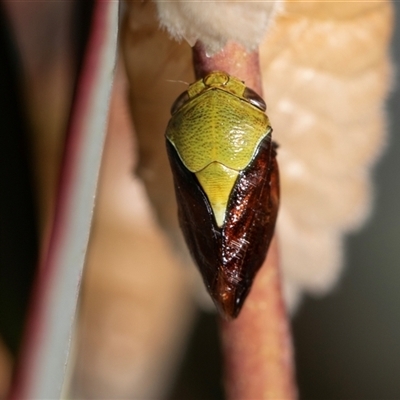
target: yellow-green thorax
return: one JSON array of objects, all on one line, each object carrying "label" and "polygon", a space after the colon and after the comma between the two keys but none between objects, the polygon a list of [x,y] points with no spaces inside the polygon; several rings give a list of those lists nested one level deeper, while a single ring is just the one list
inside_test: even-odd
[{"label": "yellow-green thorax", "polygon": [[244,94],[246,87],[243,82],[222,72],[212,72],[203,79],[196,82],[190,86],[187,92],[187,100],[172,116],[167,129],[166,136],[176,149],[178,154],[186,168],[195,174],[207,196],[213,209],[214,214],[218,227],[223,225],[226,210],[231,192],[239,172],[247,167],[252,160],[262,139],[271,132],[269,121],[264,112],[251,104]]}]

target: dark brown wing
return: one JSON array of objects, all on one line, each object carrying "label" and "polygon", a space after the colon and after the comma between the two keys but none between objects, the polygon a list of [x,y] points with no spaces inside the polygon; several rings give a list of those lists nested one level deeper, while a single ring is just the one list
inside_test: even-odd
[{"label": "dark brown wing", "polygon": [[178,214],[181,227],[189,249],[202,275],[207,288],[221,314],[227,318],[233,318],[237,316],[249,291],[256,273],[264,261],[273,234],[279,202],[279,179],[275,151],[269,135],[262,142],[255,157],[249,166],[239,174],[230,198],[225,224],[222,228],[217,227],[208,199],[194,175],[182,163],[173,145],[167,139],[167,148],[173,174],[178,205]]},{"label": "dark brown wing", "polygon": [[266,137],[263,141],[253,161],[245,170],[241,172],[235,185],[229,202],[226,220],[223,228],[221,248],[223,262],[218,274],[218,278],[213,287],[214,297],[221,297],[219,303],[224,306],[224,312],[234,317],[237,316],[249,292],[255,276],[265,259],[274,231],[279,205],[279,174],[276,159],[276,153],[270,138]]},{"label": "dark brown wing", "polygon": [[175,148],[167,138],[166,142],[168,155],[174,179],[175,189],[178,208],[178,217],[183,234],[189,249],[202,275],[209,293],[213,285],[218,267],[221,263],[221,231],[216,224],[211,207],[208,200],[195,175],[185,167],[177,153]]}]

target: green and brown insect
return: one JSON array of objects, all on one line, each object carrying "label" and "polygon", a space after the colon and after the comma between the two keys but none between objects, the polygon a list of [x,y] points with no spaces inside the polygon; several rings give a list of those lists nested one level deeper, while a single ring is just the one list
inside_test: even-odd
[{"label": "green and brown insect", "polygon": [[273,235],[279,203],[279,178],[275,147],[271,137],[272,128],[265,113],[266,105],[262,98],[241,81],[223,72],[215,71],[189,86],[188,90],[181,94],[172,107],[171,116],[166,133],[167,150],[173,174],[178,208],[179,221],[188,247],[202,275],[207,288],[221,314],[228,319],[237,317],[248,294],[255,276],[264,261]]}]

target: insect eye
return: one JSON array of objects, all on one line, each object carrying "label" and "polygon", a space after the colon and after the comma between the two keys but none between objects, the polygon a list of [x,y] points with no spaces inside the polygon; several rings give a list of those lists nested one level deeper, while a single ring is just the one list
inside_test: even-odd
[{"label": "insect eye", "polygon": [[245,98],[253,105],[263,111],[266,111],[266,104],[264,100],[253,90],[247,87],[246,88],[243,94],[244,98]]},{"label": "insect eye", "polygon": [[175,114],[184,104],[188,102],[189,98],[189,95],[187,91],[184,91],[184,92],[180,94],[173,104],[171,108],[171,115]]}]

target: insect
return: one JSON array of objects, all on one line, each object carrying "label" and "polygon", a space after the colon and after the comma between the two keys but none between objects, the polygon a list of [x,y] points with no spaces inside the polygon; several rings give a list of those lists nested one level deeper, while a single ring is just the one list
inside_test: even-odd
[{"label": "insect", "polygon": [[166,129],[166,145],[174,180],[180,226],[189,249],[201,273],[208,291],[221,315],[228,320],[237,317],[248,294],[255,276],[265,259],[274,230],[279,204],[279,178],[275,146],[271,138],[272,129],[265,113],[266,105],[262,98],[238,79],[220,71],[215,71],[194,83],[178,97],[171,109],[171,118]]}]

